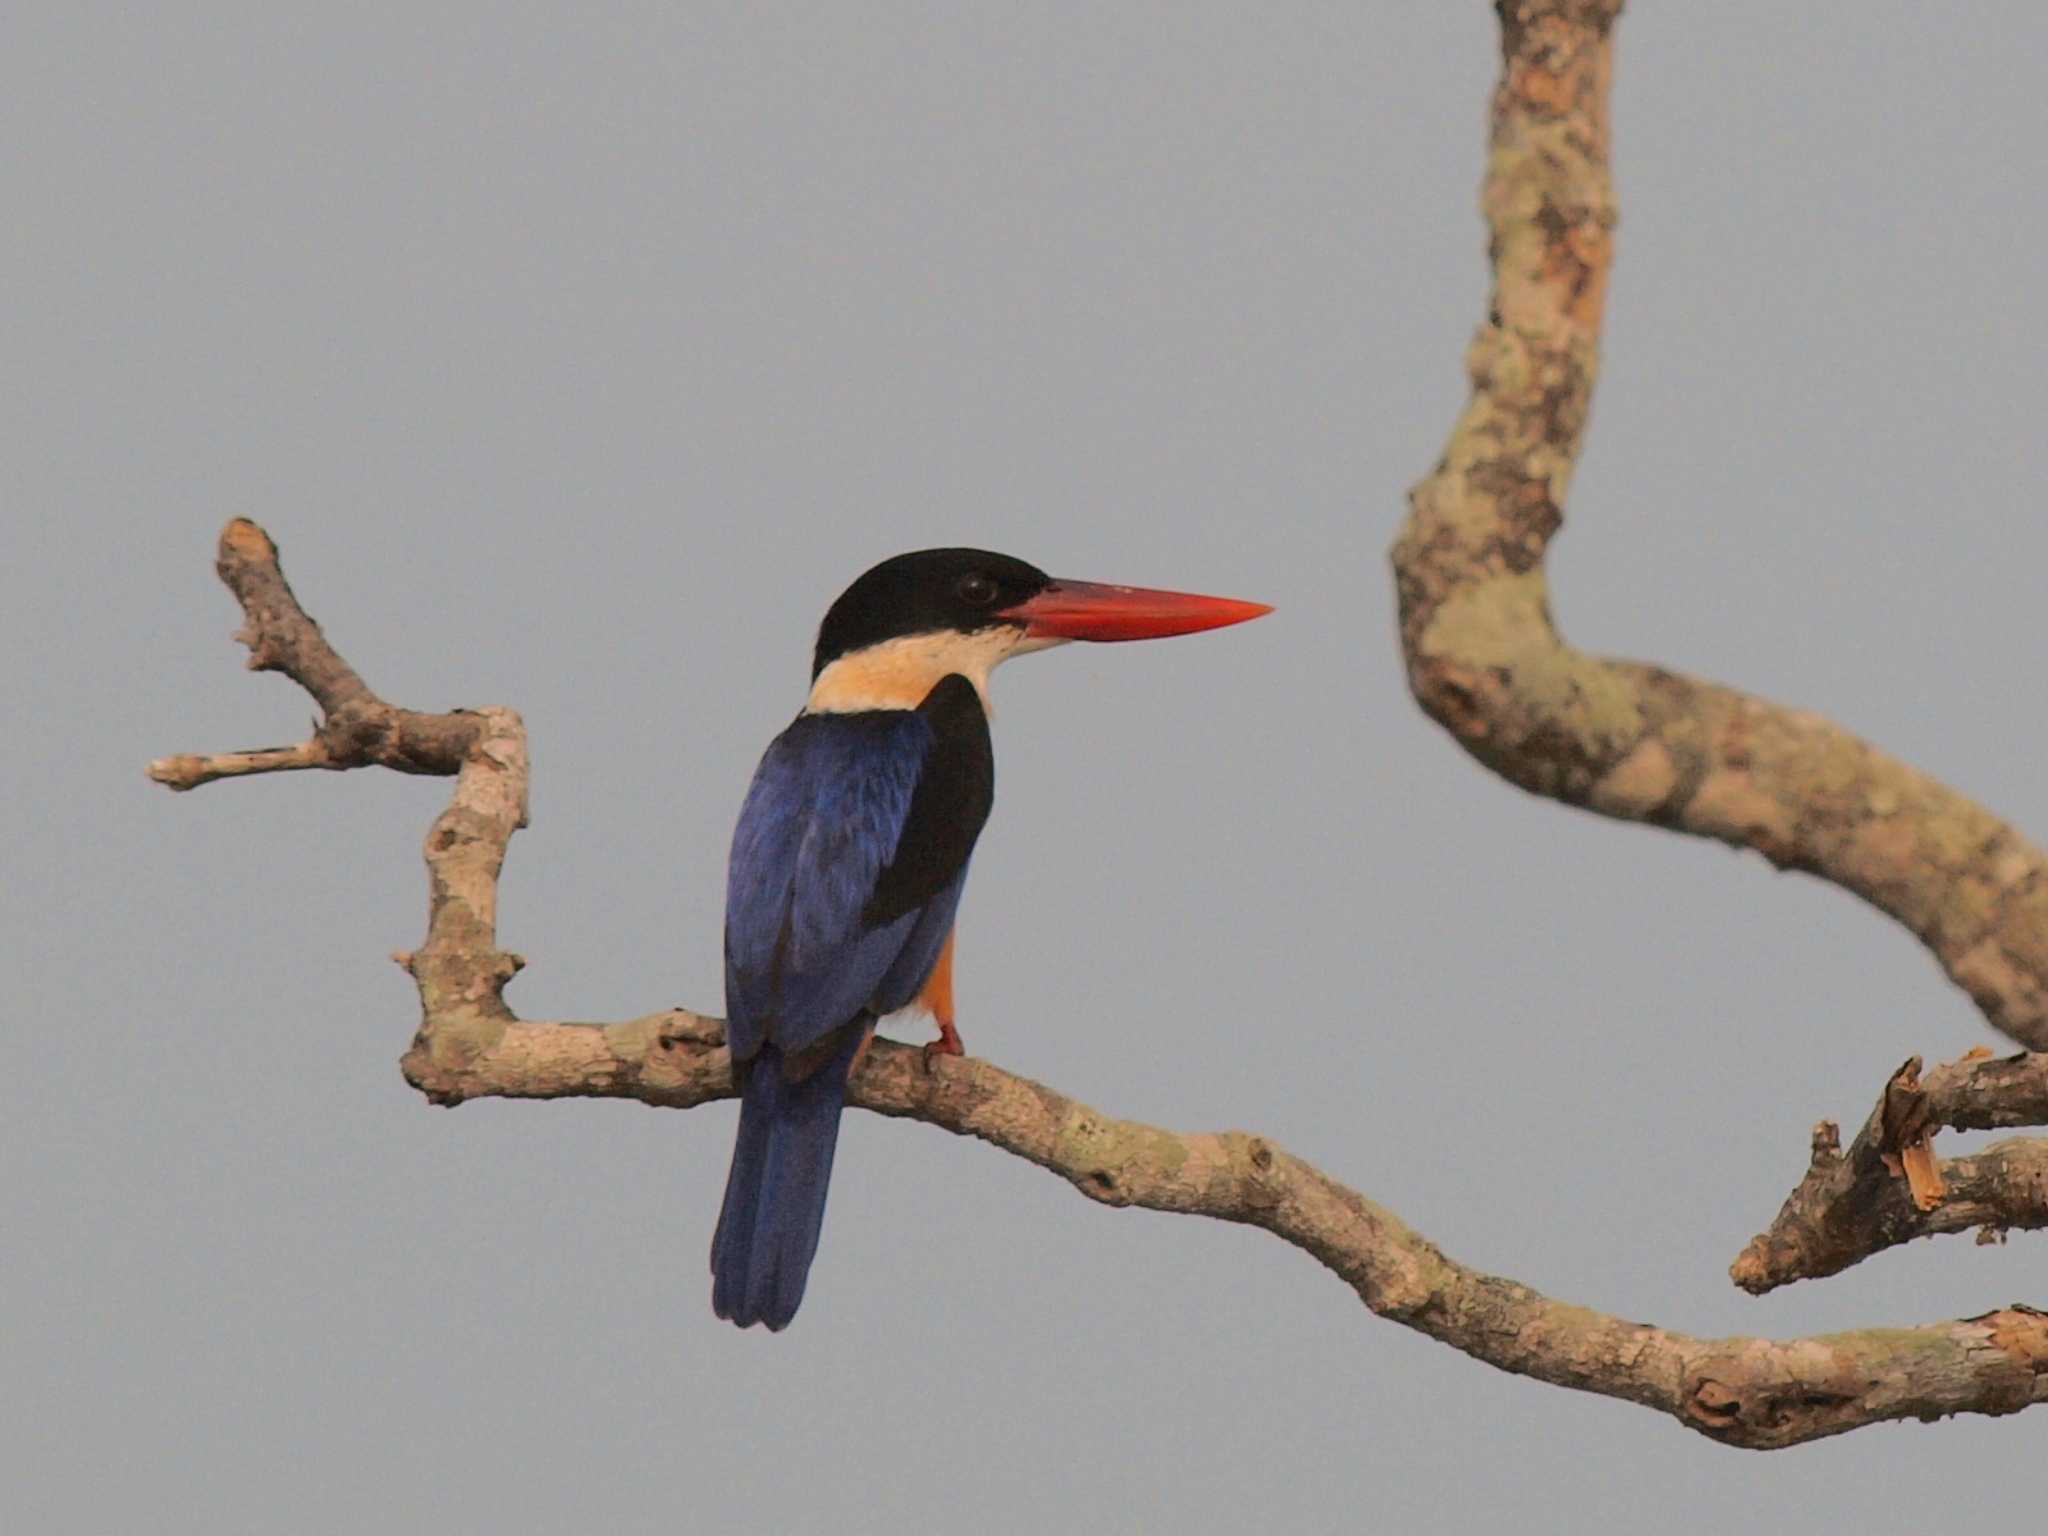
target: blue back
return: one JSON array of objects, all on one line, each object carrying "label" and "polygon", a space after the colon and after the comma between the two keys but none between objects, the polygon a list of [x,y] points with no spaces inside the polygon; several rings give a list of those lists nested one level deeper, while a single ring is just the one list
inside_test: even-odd
[{"label": "blue back", "polygon": [[[981,812],[948,828],[934,817],[952,803],[933,789],[948,782],[933,720],[925,710],[801,716],[771,744],[756,773],[736,827],[729,867],[725,948],[728,1034],[741,1094],[740,1121],[712,1253],[714,1311],[743,1326],[785,1327],[798,1309],[820,1234],[846,1082],[875,1016],[909,1005],[929,977],[952,926]],[[971,718],[986,763],[986,723],[977,705]],[[896,895],[882,891],[892,869]]]},{"label": "blue back", "polygon": [[787,1053],[803,1050],[864,1011],[886,1012],[910,1003],[929,972],[950,929],[965,869],[930,904],[870,928],[862,915],[902,836],[915,789],[934,742],[932,724],[915,710],[801,716],[770,745],[757,770],[736,828],[729,867],[725,945],[728,1035],[735,1060],[747,1061],[767,1042]]}]

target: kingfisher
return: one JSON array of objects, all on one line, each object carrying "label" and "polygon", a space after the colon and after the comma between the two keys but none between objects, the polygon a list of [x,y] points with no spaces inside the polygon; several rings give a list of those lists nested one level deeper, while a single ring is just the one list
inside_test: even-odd
[{"label": "kingfisher", "polygon": [[714,1312],[740,1326],[786,1327],[798,1309],[819,1239],[846,1089],[881,1018],[919,1003],[939,1030],[923,1061],[963,1053],[953,1005],[954,923],[972,852],[991,809],[994,783],[988,700],[989,675],[1004,659],[1071,641],[1124,641],[1186,634],[1242,622],[1270,612],[1268,605],[1192,594],[1053,578],[1020,559],[971,548],[943,548],[898,555],[868,570],[830,606],[817,635],[807,705],[765,752],[741,809],[730,853],[724,942],[728,1040],[741,1106],[735,1146],[711,1254]]}]

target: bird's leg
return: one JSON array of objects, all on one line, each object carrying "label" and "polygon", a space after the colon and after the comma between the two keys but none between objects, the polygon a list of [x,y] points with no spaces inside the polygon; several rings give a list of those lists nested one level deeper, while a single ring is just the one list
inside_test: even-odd
[{"label": "bird's leg", "polygon": [[921,994],[921,1001],[929,1011],[940,1032],[939,1038],[923,1047],[923,1064],[928,1074],[933,1071],[936,1057],[941,1055],[964,1056],[964,1045],[954,1023],[953,978],[954,935],[949,933],[939,958]]},{"label": "bird's leg", "polygon": [[964,1056],[964,1047],[960,1036],[951,1021],[937,1021],[941,1036],[923,1047],[924,1062],[927,1072],[932,1071],[934,1058],[941,1055]]}]

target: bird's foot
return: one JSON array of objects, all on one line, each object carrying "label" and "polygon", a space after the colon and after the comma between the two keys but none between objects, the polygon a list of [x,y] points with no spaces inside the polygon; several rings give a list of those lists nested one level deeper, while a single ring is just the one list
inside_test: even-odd
[{"label": "bird's foot", "polygon": [[940,1032],[939,1038],[926,1044],[923,1048],[923,1064],[927,1075],[935,1071],[935,1058],[943,1055],[964,1056],[964,1047],[961,1038],[951,1021],[940,1021],[938,1025]]}]

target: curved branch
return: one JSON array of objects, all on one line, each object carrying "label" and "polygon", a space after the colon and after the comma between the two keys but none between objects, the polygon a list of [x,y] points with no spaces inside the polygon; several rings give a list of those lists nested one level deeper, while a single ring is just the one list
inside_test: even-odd
[{"label": "curved branch", "polygon": [[[1502,1370],[1651,1407],[1712,1438],[1747,1449],[1780,1448],[1889,1420],[1972,1412],[2003,1413],[2048,1401],[2048,1314],[2017,1306],[1974,1318],[1907,1329],[1879,1328],[1793,1340],[1703,1339],[1597,1313],[1459,1264],[1391,1212],[1260,1136],[1238,1132],[1184,1134],[1117,1118],[976,1058],[941,1058],[928,1073],[919,1049],[878,1039],[849,1091],[849,1103],[982,1140],[1055,1173],[1097,1203],[1203,1216],[1262,1228],[1305,1252],[1351,1287],[1369,1309]],[[521,1097],[604,1096],[683,1108],[733,1095],[719,1021],[677,1010],[617,1025],[511,1023],[491,1046],[453,1066],[410,1054],[407,1075],[443,1104],[488,1095]]]},{"label": "curved branch", "polygon": [[1435,469],[1412,489],[1410,514],[1392,550],[1410,689],[1426,712],[1487,767],[1528,791],[1596,811],[1758,850],[1779,867],[1809,871],[1860,896],[1917,934],[1996,1028],[2035,1049],[2048,1049],[2048,856],[1985,808],[1824,719],[1648,665],[1593,656],[1566,645],[1551,618],[1542,560],[1557,529],[1590,409],[1616,212],[1609,170],[1610,33],[1620,0],[1499,0],[1504,52],[1483,201],[1491,228],[1495,281],[1491,313],[1467,352],[1474,393]]},{"label": "curved branch", "polygon": [[[1966,1412],[2007,1413],[2048,1399],[2048,1315],[2018,1308],[1908,1330],[1876,1329],[1791,1341],[1694,1338],[1558,1302],[1518,1283],[1462,1267],[1389,1211],[1264,1139],[1244,1132],[1183,1134],[1116,1118],[981,1060],[942,1057],[927,1071],[922,1051],[878,1040],[849,1087],[849,1103],[976,1137],[1060,1175],[1093,1200],[1257,1225],[1307,1253],[1353,1288],[1368,1308],[1503,1370],[1651,1406],[1720,1441],[1752,1448],[1782,1447],[1885,1420]],[[611,1025],[518,1021],[502,992],[524,961],[497,947],[495,890],[510,838],[525,822],[528,761],[524,728],[514,711],[495,709],[417,718],[427,729],[468,732],[452,802],[435,820],[424,845],[430,884],[428,934],[420,950],[397,956],[420,988],[422,1024],[401,1065],[408,1080],[439,1105],[481,1097],[614,1097],[681,1109],[733,1095],[721,1021],[678,1008]],[[271,631],[304,619],[296,604],[261,609],[246,598],[253,646],[293,677],[318,651],[271,645]],[[230,524],[222,543],[258,550],[248,524]],[[391,710],[364,687],[362,707]],[[260,556],[275,567],[275,547],[264,537]]]},{"label": "curved branch", "polygon": [[1978,1154],[1936,1164],[1930,1147],[1935,1128],[1972,1130],[2048,1124],[2048,1054],[2025,1053],[1997,1060],[1977,1051],[1920,1079],[1917,1057],[1892,1077],[1845,1155],[1836,1124],[1825,1121],[1814,1127],[1810,1167],[1767,1230],[1753,1239],[1729,1268],[1732,1280],[1757,1295],[1794,1281],[1832,1275],[1884,1249],[1926,1236],[1980,1229],[1980,1241],[1995,1240],[2007,1230],[2048,1228],[2048,1141],[2021,1139],[2003,1141]]}]

